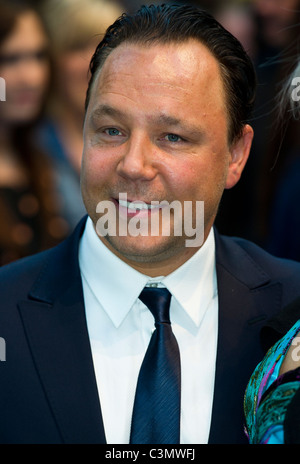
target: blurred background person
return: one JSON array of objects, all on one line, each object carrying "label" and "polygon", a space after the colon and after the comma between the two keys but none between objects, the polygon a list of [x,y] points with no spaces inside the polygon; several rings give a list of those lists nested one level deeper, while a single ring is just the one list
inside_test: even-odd
[{"label": "blurred background person", "polygon": [[[260,206],[258,210],[257,222],[262,225],[259,230],[261,242],[265,249],[278,256],[294,259],[300,261],[300,245],[299,240],[300,230],[299,207],[300,197],[299,193],[300,175],[300,142],[299,121],[292,117],[289,111],[282,113],[283,117],[279,119],[280,95],[287,79],[299,58],[300,0],[281,0],[271,1],[255,0],[254,4],[261,24],[261,41],[265,46],[260,48],[265,52],[262,58],[266,59],[266,65],[260,69],[261,76],[266,76],[266,83],[270,81],[269,89],[274,92],[274,100],[269,106],[267,119],[268,123],[265,134],[260,133],[260,139],[264,139],[264,160],[260,170],[259,190]],[[269,91],[266,85],[261,89],[261,93]],[[289,89],[292,95],[292,85]],[[295,72],[299,74],[299,67]]]},{"label": "blurred background person", "polygon": [[35,145],[34,131],[36,123],[39,119],[49,84],[50,72],[48,53],[48,39],[40,18],[28,2],[12,0],[8,1],[0,0],[0,75],[6,82],[6,101],[0,102],[0,241],[0,265],[4,264],[57,244],[66,234],[65,222],[59,215],[59,210],[53,182],[51,167],[42,151]]},{"label": "blurred background person", "polygon": [[[225,2],[219,10],[217,17],[224,26],[240,39],[253,60],[257,74],[258,84],[255,109],[251,123],[255,134],[250,156],[239,185],[229,191],[225,191],[216,222],[219,231],[225,234],[242,236],[253,241],[278,256],[300,260],[300,249],[294,238],[300,234],[298,212],[289,202],[286,187],[289,183],[287,171],[293,172],[293,183],[296,179],[296,172],[290,166],[294,159],[299,157],[299,131],[295,120],[284,116],[285,124],[278,123],[278,106],[277,101],[286,78],[291,72],[298,58],[300,13],[300,0],[247,0],[241,1]],[[241,25],[246,23],[245,13],[248,15],[248,25],[241,31]],[[238,25],[238,17],[244,14],[242,21]],[[244,37],[246,31],[248,36]]]},{"label": "blurred background person", "polygon": [[217,6],[215,15],[217,20],[240,41],[250,57],[254,59],[256,52],[256,39],[257,29],[252,11],[252,2],[244,0],[229,0],[225,2],[219,2],[218,6]]},{"label": "blurred background person", "polygon": [[79,178],[83,145],[82,136],[85,97],[88,81],[88,72],[90,60],[98,43],[108,26],[114,22],[123,12],[116,2],[101,0],[47,0],[42,3],[40,10],[50,37],[54,74],[52,90],[46,112],[47,117],[39,129],[38,136],[41,146],[45,148],[53,161],[57,178],[57,186],[62,202],[63,214],[71,229],[75,226],[80,218],[86,213],[81,196]]},{"label": "blurred background person", "polygon": [[[265,207],[269,207],[269,218],[267,236],[264,245],[266,249],[277,256],[290,258],[300,261],[300,216],[299,212],[300,196],[300,158],[299,107],[300,89],[300,65],[298,63],[288,82],[288,87],[285,86],[278,94],[278,104],[277,108],[278,116],[278,128],[275,134],[273,145],[278,146],[278,159],[268,183],[266,193],[268,195],[265,199],[266,203]],[[282,100],[282,95],[285,95],[284,102],[290,101],[290,107],[286,106],[286,111],[283,113]]]}]

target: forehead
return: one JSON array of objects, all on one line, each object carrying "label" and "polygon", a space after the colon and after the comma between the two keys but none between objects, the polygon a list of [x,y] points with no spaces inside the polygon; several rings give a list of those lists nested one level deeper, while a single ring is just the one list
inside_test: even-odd
[{"label": "forehead", "polygon": [[201,108],[205,111],[209,111],[213,108],[226,111],[225,94],[219,63],[203,43],[195,40],[190,40],[183,43],[159,44],[152,44],[147,46],[138,44],[123,44],[112,51],[97,74],[91,90],[89,107],[93,108],[101,104],[103,99],[112,99],[120,104],[130,100],[136,105],[142,102],[149,104],[149,108],[154,105],[158,106],[171,104],[174,110],[176,104],[180,112],[196,110]]}]

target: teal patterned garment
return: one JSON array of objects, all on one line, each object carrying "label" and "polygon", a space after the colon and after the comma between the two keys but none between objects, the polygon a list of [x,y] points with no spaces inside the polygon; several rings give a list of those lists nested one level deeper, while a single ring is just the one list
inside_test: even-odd
[{"label": "teal patterned garment", "polygon": [[246,424],[245,429],[250,444],[284,444],[284,434],[283,425],[287,408],[296,392],[300,387],[300,368],[290,371],[279,376],[280,369],[283,359],[296,335],[300,330],[300,319],[267,353],[262,362],[258,365],[253,373],[246,389],[244,401],[244,411]]}]

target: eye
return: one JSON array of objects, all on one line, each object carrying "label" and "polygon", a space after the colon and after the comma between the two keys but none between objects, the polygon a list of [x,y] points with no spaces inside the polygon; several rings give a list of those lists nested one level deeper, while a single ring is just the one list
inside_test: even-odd
[{"label": "eye", "polygon": [[108,135],[112,137],[123,135],[122,132],[115,128],[108,128],[103,131]]},{"label": "eye", "polygon": [[183,140],[180,136],[170,133],[172,134],[167,134],[165,137],[166,140],[170,142],[178,142]]}]

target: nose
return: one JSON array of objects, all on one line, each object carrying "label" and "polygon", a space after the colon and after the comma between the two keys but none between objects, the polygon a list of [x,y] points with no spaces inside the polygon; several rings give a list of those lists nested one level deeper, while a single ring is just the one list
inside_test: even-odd
[{"label": "nose", "polygon": [[137,134],[131,136],[127,142],[125,148],[125,150],[117,166],[117,173],[123,177],[133,181],[142,180],[150,181],[156,176],[157,170],[155,166],[155,147],[149,138],[141,134]]}]

